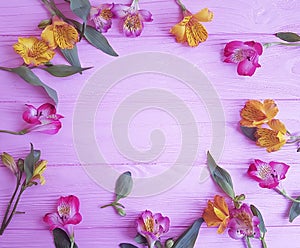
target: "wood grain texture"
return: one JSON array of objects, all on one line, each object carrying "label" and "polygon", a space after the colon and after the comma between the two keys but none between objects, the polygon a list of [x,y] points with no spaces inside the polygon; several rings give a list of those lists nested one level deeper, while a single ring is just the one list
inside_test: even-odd
[{"label": "wood grain texture", "polygon": [[[300,160],[295,145],[284,146],[280,151],[270,154],[242,136],[238,128],[239,112],[247,99],[275,99],[280,110],[278,116],[292,133],[299,132],[300,108],[300,63],[299,48],[277,46],[265,50],[260,58],[260,65],[253,77],[241,77],[237,75],[235,65],[222,63],[222,49],[230,40],[255,41],[263,43],[277,41],[273,34],[280,31],[289,31],[300,33],[299,13],[300,0],[282,0],[194,1],[188,0],[184,1],[189,10],[194,13],[203,8],[207,7],[214,12],[214,21],[204,24],[209,32],[208,40],[195,49],[177,43],[168,30],[181,19],[179,8],[174,1],[146,0],[140,2],[140,7],[152,11],[154,22],[147,23],[140,38],[131,39],[122,37],[116,20],[106,36],[120,58],[108,57],[84,41],[78,44],[80,59],[83,67],[94,66],[82,74],[62,79],[51,77],[43,71],[35,70],[42,80],[57,91],[59,96],[58,113],[64,115],[63,127],[58,134],[52,136],[34,133],[23,136],[0,135],[0,152],[8,152],[16,158],[23,157],[28,153],[30,141],[42,152],[42,157],[50,162],[45,175],[47,185],[32,187],[26,191],[17,209],[27,214],[15,216],[4,235],[0,237],[0,248],[37,247],[54,247],[51,234],[41,219],[46,213],[55,211],[55,201],[62,195],[76,194],[80,199],[83,222],[75,228],[76,240],[80,248],[116,248],[120,242],[132,242],[136,233],[135,220],[140,212],[146,209],[162,213],[171,219],[170,231],[165,237],[176,237],[197,218],[201,215],[207,203],[216,193],[223,194],[206,174],[206,151],[211,149],[213,142],[220,140],[220,155],[218,162],[231,173],[237,193],[246,193],[248,202],[256,205],[262,211],[268,230],[266,237],[269,248],[287,247],[300,248],[300,220],[288,223],[288,210],[291,203],[273,191],[259,188],[246,174],[249,163],[256,158],[268,161],[281,161],[292,165],[283,184],[289,194],[295,197],[299,195]],[[145,52],[153,52],[173,55],[185,60],[203,72],[218,95],[224,115],[212,120],[210,111],[218,111],[218,106],[208,108],[202,95],[206,92],[197,92],[177,78],[153,72],[147,72],[122,78],[111,87],[100,92],[96,111],[91,118],[80,120],[81,130],[89,132],[88,127],[93,126],[98,151],[103,156],[105,163],[94,161],[87,163],[78,155],[76,139],[80,134],[74,132],[76,110],[81,103],[87,112],[92,106],[80,100],[85,88],[99,70],[126,56]],[[174,163],[182,150],[183,130],[192,129],[196,126],[195,139],[191,137],[185,148],[197,151],[192,163],[186,163],[186,175],[180,175],[175,170],[173,174],[181,179],[169,189],[157,186],[157,194],[143,197],[129,197],[122,200],[127,209],[127,217],[121,218],[110,208],[102,209],[98,208],[113,199],[113,194],[94,176],[86,172],[94,169],[100,171],[108,166],[119,172],[130,170],[135,178],[152,178],[166,171],[172,171]],[[39,0],[29,1],[10,0],[0,3],[0,42],[1,66],[18,66],[23,62],[11,48],[19,36],[41,35],[37,25],[42,20],[50,17]],[[50,101],[42,90],[27,84],[12,74],[1,71],[0,97],[1,129],[20,130],[26,125],[21,118],[26,104],[39,105]],[[113,122],[116,112],[129,96],[146,89],[157,89],[168,92],[182,100],[183,106],[173,104],[168,111],[152,106],[163,105],[169,102],[164,98],[157,100],[155,95],[139,99],[124,108],[127,112],[138,110],[129,121],[123,119]],[[224,244],[228,247],[246,247],[243,242],[230,239],[227,234],[217,235],[215,228],[208,228],[203,224],[195,247],[219,247]],[[14,178],[4,166],[0,163],[0,218],[2,218],[14,185]],[[139,153],[146,152],[153,147],[153,130],[160,130],[166,138],[155,144],[162,147],[160,153],[146,162],[133,158],[130,148]],[[122,139],[130,141],[132,147],[121,151],[117,144],[118,130],[126,130]],[[193,114],[194,122],[181,121],[173,115],[176,111],[186,113],[186,107]],[[74,17],[63,0],[57,0],[58,5],[68,16]],[[214,133],[212,122],[218,123],[226,135]],[[52,63],[66,63],[58,53]],[[85,152],[92,150],[91,143],[87,142]],[[113,176],[107,175],[106,181],[115,182]],[[99,89],[106,83],[99,77]],[[150,103],[148,109],[135,109]],[[253,247],[261,247],[258,242],[253,241]],[[118,3],[130,3],[126,0],[119,0]],[[94,5],[100,4],[93,0]],[[161,177],[166,181],[171,179]]]}]

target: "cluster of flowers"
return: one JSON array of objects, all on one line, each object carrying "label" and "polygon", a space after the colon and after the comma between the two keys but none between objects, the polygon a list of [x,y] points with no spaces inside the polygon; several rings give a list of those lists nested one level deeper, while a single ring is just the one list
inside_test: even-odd
[{"label": "cluster of flowers", "polygon": [[299,141],[299,137],[291,135],[287,130],[285,126],[279,119],[275,119],[275,117],[279,111],[279,110],[274,100],[270,99],[267,99],[262,102],[255,100],[248,100],[245,104],[240,113],[241,117],[240,125],[243,131],[247,130],[248,134],[244,132],[250,139],[255,140],[257,145],[265,148],[269,152],[273,152],[278,150],[287,143],[294,143]]}]

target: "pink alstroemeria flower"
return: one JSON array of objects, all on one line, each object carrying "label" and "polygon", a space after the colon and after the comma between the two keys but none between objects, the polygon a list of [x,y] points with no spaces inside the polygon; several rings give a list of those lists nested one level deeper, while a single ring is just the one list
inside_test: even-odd
[{"label": "pink alstroemeria flower", "polygon": [[260,238],[260,231],[258,226],[260,222],[259,218],[253,215],[252,211],[248,205],[244,203],[239,209],[234,209],[230,211],[230,220],[227,227],[229,228],[228,233],[231,238],[235,239],[239,239],[243,238],[247,236],[248,237]]},{"label": "pink alstroemeria flower", "polygon": [[225,45],[224,54],[225,57],[224,62],[229,63],[236,63],[238,64],[237,71],[239,75],[246,76],[252,76],[257,68],[262,66],[258,63],[258,59],[261,54],[262,56],[263,49],[262,45],[260,43],[252,41],[243,42],[241,41],[232,41]]},{"label": "pink alstroemeria flower", "polygon": [[279,184],[279,181],[285,179],[285,176],[290,166],[284,163],[277,162],[273,162],[267,163],[258,159],[254,159],[254,163],[250,164],[247,174],[254,179],[259,182],[259,186],[263,188],[267,188],[272,189],[276,188]]},{"label": "pink alstroemeria flower", "polygon": [[40,132],[48,134],[56,134],[62,126],[60,121],[59,119],[63,118],[63,116],[58,114],[56,114],[56,110],[55,106],[49,103],[45,103],[36,109],[34,106],[25,104],[28,108],[23,114],[23,118],[27,123],[31,124],[31,126],[23,131],[27,133],[33,131]]},{"label": "pink alstroemeria flower", "polygon": [[71,240],[74,239],[73,225],[77,225],[81,222],[82,218],[81,214],[79,212],[79,204],[80,206],[79,200],[76,196],[72,195],[67,196],[59,198],[57,208],[57,212],[53,213],[49,213],[45,215],[43,219],[50,227],[51,232],[54,228],[59,228],[64,230],[68,233]]},{"label": "pink alstroemeria flower", "polygon": [[137,227],[138,233],[147,239],[149,247],[153,248],[156,241],[159,240],[160,236],[164,233],[168,232],[170,223],[170,221],[168,217],[163,217],[160,213],[152,214],[152,212],[148,210],[146,210],[141,214],[136,223],[137,223]]},{"label": "pink alstroemeria flower", "polygon": [[131,6],[129,6],[121,4],[116,4],[112,10],[115,16],[118,18],[122,19],[123,33],[128,37],[136,37],[140,36],[144,26],[143,22],[151,22],[152,20],[152,15],[149,11],[145,10],[140,10],[138,4],[138,0],[133,0]]},{"label": "pink alstroemeria flower", "polygon": [[96,29],[100,32],[105,33],[111,28],[112,24],[112,20],[113,16],[112,9],[114,6],[114,4],[102,4],[97,7],[92,6],[90,10],[90,20],[92,20],[95,24]]}]

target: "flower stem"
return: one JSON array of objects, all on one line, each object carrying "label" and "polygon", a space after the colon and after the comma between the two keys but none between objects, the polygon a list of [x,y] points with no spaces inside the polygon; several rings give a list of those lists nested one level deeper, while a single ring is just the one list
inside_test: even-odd
[{"label": "flower stem", "polygon": [[245,240],[246,238],[246,243],[248,248],[252,248],[249,237],[247,235],[246,237]]},{"label": "flower stem", "polygon": [[187,10],[185,6],[181,1],[182,0],[176,0],[177,4],[181,7],[182,11],[183,11]]},{"label": "flower stem", "polygon": [[6,133],[14,135],[23,135],[27,133],[29,132],[26,130],[22,130],[18,132],[11,131],[7,130],[0,130],[0,133]]},{"label": "flower stem", "polygon": [[273,189],[278,193],[282,195],[286,198],[296,203],[300,203],[300,200],[298,200],[294,198],[290,197],[292,196],[287,195],[287,194],[284,189],[281,190],[277,188]]},{"label": "flower stem", "polygon": [[0,230],[0,235],[2,235],[5,229],[5,226],[8,216],[11,206],[16,195],[20,185],[21,177],[22,175],[20,171],[17,178],[16,186],[12,196],[9,202],[4,216],[3,219]]},{"label": "flower stem", "polygon": [[2,235],[4,231],[11,221],[16,211],[17,206],[20,200],[22,194],[26,188],[25,185],[25,180],[18,195],[16,201],[12,210],[7,220],[3,226],[0,231],[1,231],[0,234]]},{"label": "flower stem", "polygon": [[268,48],[272,46],[278,45],[291,46],[300,46],[300,43],[294,43],[278,42],[269,42],[271,43],[267,43],[263,44],[263,47]]},{"label": "flower stem", "polygon": [[267,248],[267,245],[265,241],[264,236],[261,240],[261,241],[263,248]]},{"label": "flower stem", "polygon": [[11,68],[3,67],[0,66],[0,70],[2,70],[12,72],[12,69]]}]

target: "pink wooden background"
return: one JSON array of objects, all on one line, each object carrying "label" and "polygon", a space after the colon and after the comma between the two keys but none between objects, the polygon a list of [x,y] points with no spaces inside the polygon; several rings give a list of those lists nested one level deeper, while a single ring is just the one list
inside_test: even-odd
[{"label": "pink wooden background", "polygon": [[[300,63],[299,48],[277,46],[266,49],[260,59],[261,66],[253,77],[239,77],[236,72],[236,66],[222,63],[222,50],[227,42],[234,40],[253,40],[264,43],[277,40],[272,34],[281,31],[292,31],[300,34],[299,14],[300,10],[300,0],[267,0],[185,1],[186,5],[193,13],[207,6],[214,14],[214,21],[205,24],[210,35],[207,41],[195,49],[176,43],[168,31],[181,17],[176,1],[152,0],[140,0],[140,7],[152,11],[154,21],[146,24],[141,37],[134,39],[124,38],[117,29],[116,21],[106,36],[120,56],[116,58],[105,55],[83,41],[77,45],[83,67],[94,66],[82,74],[62,79],[51,77],[41,71],[37,72],[43,81],[58,91],[59,99],[58,112],[64,116],[62,130],[55,136],[33,133],[23,136],[0,135],[0,151],[12,154],[15,158],[23,157],[28,153],[30,141],[38,149],[42,150],[42,158],[50,161],[45,176],[47,181],[44,186],[33,187],[25,192],[17,210],[27,213],[15,216],[5,233],[0,239],[0,248],[35,247],[54,247],[52,236],[42,218],[45,213],[54,211],[56,201],[60,195],[76,194],[81,202],[82,223],[75,227],[75,238],[80,248],[103,247],[117,247],[120,242],[132,242],[136,232],[134,222],[140,212],[146,209],[162,213],[171,219],[170,231],[165,237],[176,237],[197,218],[201,216],[208,199],[212,199],[215,193],[222,194],[209,177],[205,181],[206,151],[211,149],[213,138],[217,138],[224,147],[217,162],[231,173],[236,191],[247,195],[247,202],[254,204],[260,209],[265,219],[268,231],[265,239],[270,248],[300,247],[300,218],[288,223],[289,202],[272,191],[262,189],[245,175],[249,164],[255,157],[267,161],[276,160],[290,164],[291,168],[283,185],[292,196],[300,196],[300,179],[299,156],[294,146],[286,146],[278,152],[269,154],[246,139],[238,132],[239,111],[247,99],[257,99],[274,98],[278,104],[280,111],[278,116],[292,132],[300,131]],[[153,72],[146,72],[129,76],[116,82],[110,89],[105,90],[94,115],[88,119],[81,118],[80,125],[82,133],[90,123],[94,128],[97,148],[110,166],[119,172],[130,170],[135,178],[151,178],[171,169],[181,149],[182,129],[195,125],[199,131],[194,143],[187,143],[191,150],[198,149],[193,165],[186,164],[190,169],[189,173],[170,189],[164,190],[156,184],[152,186],[158,189],[155,195],[132,196],[120,201],[126,206],[127,216],[121,219],[111,208],[102,209],[98,207],[113,201],[113,194],[104,188],[86,172],[86,168],[105,168],[104,164],[98,162],[83,164],[76,150],[79,134],[73,131],[78,123],[74,123],[75,110],[81,103],[83,113],[92,107],[81,101],[82,91],[96,72],[128,55],[142,52],[157,52],[171,54],[188,61],[203,72],[219,96],[225,116],[225,137],[214,137],[212,121],[206,103],[187,85],[177,78]],[[48,17],[48,13],[38,0],[31,1],[12,0],[0,2],[0,65],[13,67],[22,64],[21,59],[14,53],[12,46],[19,36],[39,35],[41,31],[37,27],[39,21]],[[1,129],[20,130],[24,125],[21,116],[26,103],[37,106],[50,101],[43,91],[26,84],[14,75],[1,71],[0,98]],[[167,111],[152,105],[165,105],[165,99],[158,100],[156,94],[125,106],[125,113],[132,113],[130,122],[113,119],[114,115],[126,98],[147,88],[168,91],[182,101],[196,119],[194,123],[179,122],[173,113],[178,109],[175,103]],[[158,128],[166,137],[159,155],[148,162],[130,158],[131,150],[118,150],[115,134],[119,129],[125,131],[119,137],[127,137],[136,151],[144,152],[151,148],[151,132]],[[244,247],[243,242],[230,239],[227,234],[217,235],[215,227],[208,229],[204,224],[198,236],[196,247],[228,247]],[[14,186],[14,177],[1,163],[0,168],[0,218],[2,216]],[[70,15],[67,5],[61,0],[59,6]],[[59,54],[55,56],[54,63],[65,63]],[[92,150],[91,143],[86,142],[84,154]],[[113,185],[115,178],[109,174],[105,178]],[[102,79],[99,75],[97,89],[101,91]],[[260,247],[260,242],[253,242],[253,247]],[[162,183],[170,178],[161,176]],[[118,3],[128,3],[128,0],[119,0]],[[135,70],[128,63],[128,71]],[[116,73],[127,68],[116,68]],[[148,108],[138,109],[139,105],[144,107],[148,104]]]}]

